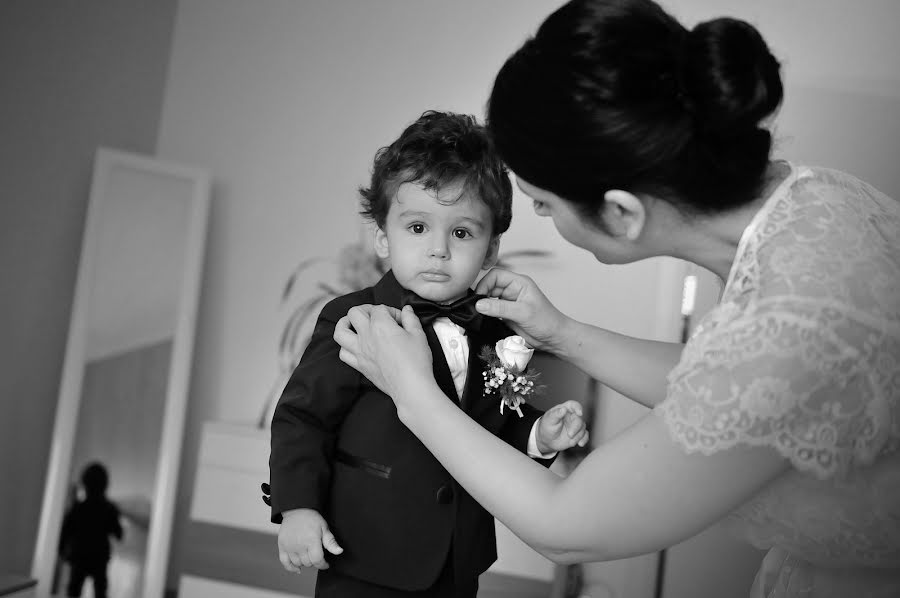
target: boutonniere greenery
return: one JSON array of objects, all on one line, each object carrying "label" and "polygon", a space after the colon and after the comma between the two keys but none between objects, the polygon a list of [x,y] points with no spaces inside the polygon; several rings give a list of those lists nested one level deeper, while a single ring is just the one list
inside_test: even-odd
[{"label": "boutonniere greenery", "polygon": [[535,385],[540,373],[527,371],[527,365],[533,354],[533,348],[529,347],[521,336],[514,335],[499,340],[493,348],[486,346],[482,349],[480,356],[487,366],[483,374],[485,395],[489,398],[498,397],[500,413],[503,414],[505,408],[518,413],[519,417],[524,417],[520,407],[529,397],[543,388]]}]

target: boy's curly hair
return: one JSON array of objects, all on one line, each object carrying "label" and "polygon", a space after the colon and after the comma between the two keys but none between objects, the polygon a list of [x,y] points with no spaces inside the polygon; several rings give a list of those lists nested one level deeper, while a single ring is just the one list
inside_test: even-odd
[{"label": "boy's curly hair", "polygon": [[483,126],[472,116],[448,112],[426,111],[391,144],[378,150],[375,157],[370,186],[360,188],[362,214],[383,229],[392,200],[401,184],[415,182],[430,191],[437,191],[450,185],[461,184],[461,196],[468,194],[482,201],[491,210],[493,227],[492,234],[499,235],[509,228],[511,217],[512,187],[508,172],[495,150]]}]

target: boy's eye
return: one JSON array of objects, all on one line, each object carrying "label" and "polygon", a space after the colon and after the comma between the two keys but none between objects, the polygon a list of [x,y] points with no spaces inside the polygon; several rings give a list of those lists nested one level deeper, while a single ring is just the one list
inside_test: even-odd
[{"label": "boy's eye", "polygon": [[458,228],[453,231],[454,237],[458,239],[464,239],[472,235],[466,229]]},{"label": "boy's eye", "polygon": [[408,229],[412,232],[416,234],[421,234],[425,231],[425,227],[423,224],[419,223],[414,223],[409,226]]}]

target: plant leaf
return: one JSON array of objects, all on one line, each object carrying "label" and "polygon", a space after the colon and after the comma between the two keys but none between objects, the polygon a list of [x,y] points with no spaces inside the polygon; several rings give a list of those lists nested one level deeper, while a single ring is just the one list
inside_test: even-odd
[{"label": "plant leaf", "polygon": [[317,315],[317,311],[315,307],[325,300],[331,298],[326,295],[319,295],[305,302],[298,310],[302,309],[304,313],[301,318],[298,319],[290,332],[286,346],[284,347],[285,351],[293,353],[298,353],[302,350],[297,341],[303,325],[311,315]]},{"label": "plant leaf", "polygon": [[521,250],[516,250],[504,253],[500,257],[504,259],[528,257],[549,257],[553,254],[551,251],[539,249],[525,249]]},{"label": "plant leaf", "polygon": [[342,295],[343,293],[342,291],[338,290],[324,282],[319,282],[317,286],[319,289],[323,291],[330,296],[335,297]]},{"label": "plant leaf", "polygon": [[504,253],[499,257],[496,265],[502,268],[506,268],[509,267],[511,261],[527,258],[548,258],[552,256],[552,252],[546,250],[536,249],[524,249],[522,250],[516,250]]},{"label": "plant leaf", "polygon": [[279,346],[279,352],[283,353],[293,346],[294,339],[296,338],[298,331],[313,312],[315,305],[328,296],[320,294],[304,302],[295,308],[286,323],[281,335]]},{"label": "plant leaf", "polygon": [[319,257],[312,257],[304,260],[300,262],[289,276],[285,284],[281,299],[282,303],[286,300],[299,277],[300,273],[313,264],[319,262],[323,261],[327,258]]}]

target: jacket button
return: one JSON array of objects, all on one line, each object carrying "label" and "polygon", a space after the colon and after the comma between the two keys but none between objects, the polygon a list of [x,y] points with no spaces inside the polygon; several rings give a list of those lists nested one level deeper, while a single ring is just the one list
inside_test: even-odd
[{"label": "jacket button", "polygon": [[436,496],[436,500],[438,504],[450,504],[453,500],[454,492],[451,486],[444,485],[440,487],[437,491]]}]

